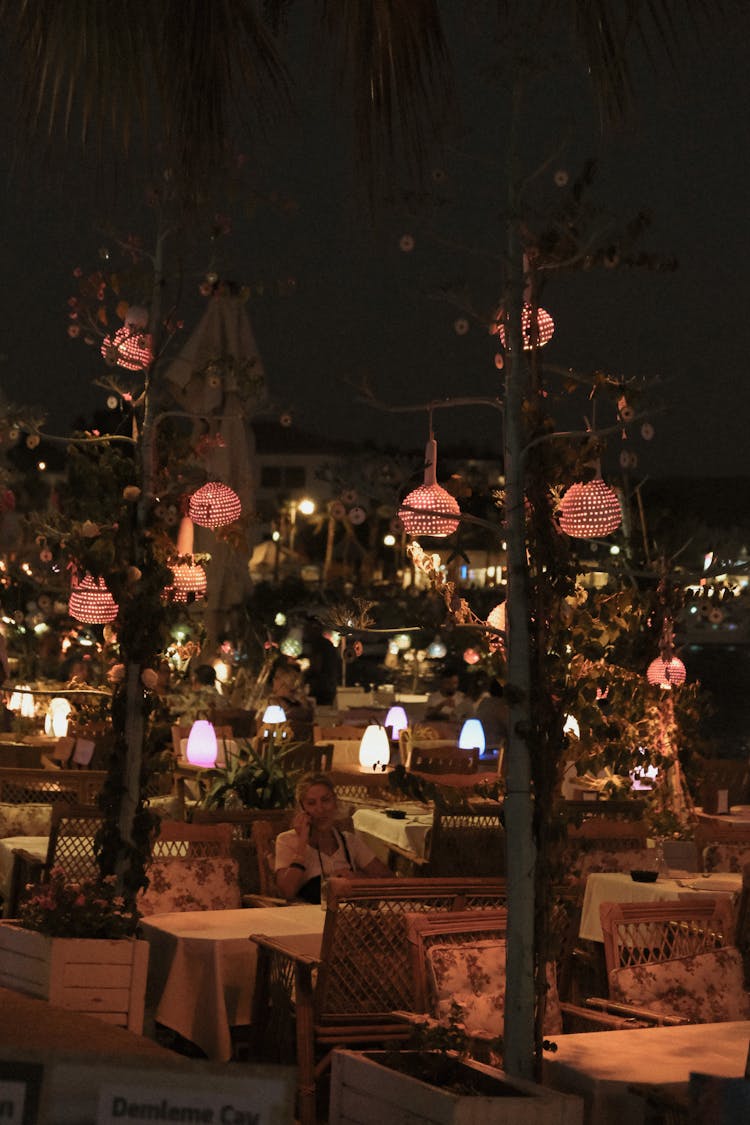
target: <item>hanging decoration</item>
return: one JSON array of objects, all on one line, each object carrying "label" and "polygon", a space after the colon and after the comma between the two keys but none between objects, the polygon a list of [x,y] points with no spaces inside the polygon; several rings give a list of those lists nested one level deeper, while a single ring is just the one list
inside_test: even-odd
[{"label": "hanging decoration", "polygon": [[561,530],[566,534],[574,538],[594,538],[609,535],[619,527],[622,521],[622,514],[619,499],[615,490],[606,485],[598,474],[594,479],[588,482],[578,482],[569,487],[561,501],[559,523]]},{"label": "hanging decoration", "polygon": [[239,519],[242,510],[240,498],[229,486],[217,481],[211,481],[202,486],[189,499],[189,517],[194,523],[206,528],[213,529],[229,525]]},{"label": "hanging decoration", "polygon": [[488,615],[486,621],[486,625],[498,632],[488,634],[488,643],[491,650],[495,651],[503,649],[505,644],[504,638],[498,634],[505,634],[507,628],[506,613],[506,606],[504,602],[495,606]]},{"label": "hanging decoration", "polygon": [[152,336],[145,331],[148,321],[148,310],[139,306],[130,306],[125,316],[125,324],[111,337],[105,335],[101,348],[102,357],[110,364],[119,366],[132,371],[140,371],[149,367],[154,360]]},{"label": "hanging decoration", "polygon": [[[522,314],[522,330],[523,350],[531,350],[535,347],[544,347],[553,336],[555,327],[553,319],[547,311],[540,307],[536,309],[536,326],[534,326],[534,309],[530,303],[524,303]],[[505,313],[501,307],[497,313],[491,333],[498,336],[503,347],[506,347]],[[534,327],[536,328],[536,339],[534,342]]]},{"label": "hanging decoration", "polygon": [[72,587],[68,605],[68,611],[70,616],[77,620],[87,624],[106,624],[112,621],[117,617],[119,609],[110,592],[103,578],[95,579],[92,575],[87,573],[82,581]]},{"label": "hanging decoration", "polygon": [[667,689],[683,684],[686,679],[686,669],[684,663],[677,657],[673,656],[667,659],[660,657],[653,660],[648,667],[646,675],[649,683]]},{"label": "hanging decoration", "polygon": [[173,577],[173,582],[171,586],[165,588],[164,592],[173,602],[186,603],[190,600],[198,600],[205,597],[207,589],[207,578],[205,570],[200,564],[186,562],[175,565],[172,569]]},{"label": "hanging decoration", "polygon": [[424,483],[406,496],[398,514],[405,530],[411,536],[426,535],[443,538],[453,533],[458,527],[460,508],[455,498],[436,482],[437,445],[430,429],[430,437],[426,445],[425,460]]}]

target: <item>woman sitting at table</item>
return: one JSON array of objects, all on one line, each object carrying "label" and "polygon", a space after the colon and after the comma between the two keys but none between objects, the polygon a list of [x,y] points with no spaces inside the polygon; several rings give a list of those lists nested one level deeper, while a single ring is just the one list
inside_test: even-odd
[{"label": "woman sitting at table", "polygon": [[393,875],[355,832],[341,830],[336,823],[341,817],[335,787],[325,774],[312,773],[304,776],[297,785],[296,796],[299,807],[290,830],[279,834],[276,841],[275,869],[277,885],[287,899],[301,899],[310,903],[320,902],[321,878],[348,876],[387,877]]}]

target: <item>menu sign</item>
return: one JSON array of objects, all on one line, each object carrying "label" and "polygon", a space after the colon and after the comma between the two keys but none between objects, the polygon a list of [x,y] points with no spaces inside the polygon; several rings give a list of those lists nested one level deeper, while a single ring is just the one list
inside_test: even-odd
[{"label": "menu sign", "polygon": [[36,1125],[38,1113],[43,1074],[43,1065],[18,1061],[0,1060],[0,1122],[4,1125]]},{"label": "menu sign", "polygon": [[141,1122],[154,1123],[177,1123],[181,1125],[274,1125],[289,1118],[289,1085],[285,1075],[283,1081],[275,1080],[270,1074],[243,1081],[229,1081],[222,1085],[202,1081],[194,1074],[178,1077],[172,1084],[151,1084],[143,1073],[140,1081],[134,1082],[131,1076],[123,1075],[122,1081],[111,1081],[100,1086],[96,1125],[137,1125]]}]

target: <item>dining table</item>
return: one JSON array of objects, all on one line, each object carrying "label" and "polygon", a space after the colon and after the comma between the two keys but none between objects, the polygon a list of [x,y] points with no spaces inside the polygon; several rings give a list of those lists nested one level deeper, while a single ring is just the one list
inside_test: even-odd
[{"label": "dining table", "polygon": [[586,941],[603,942],[600,912],[600,906],[606,902],[650,902],[668,900],[684,900],[699,895],[716,898],[729,897],[734,904],[742,888],[742,874],[720,872],[703,875],[699,873],[688,873],[665,875],[660,873],[655,882],[639,882],[632,879],[629,873],[624,872],[590,873],[586,881],[578,936]]},{"label": "dining table", "polygon": [[618,1031],[567,1034],[555,1037],[555,1053],[545,1052],[542,1067],[542,1083],[561,1092],[576,1094],[584,1099],[584,1125],[642,1125],[653,1120],[649,1113],[646,1095],[650,1091],[660,1090],[687,1106],[690,1077],[693,1072],[723,1078],[740,1078],[744,1076],[750,1041],[750,1021],[733,1021],[724,1023],[700,1024]]},{"label": "dining table", "polygon": [[257,945],[249,939],[255,933],[281,938],[293,948],[297,942],[305,952],[319,953],[325,914],[319,905],[300,905],[207,911],[176,912],[149,916],[141,920],[141,936],[149,942],[150,952],[146,1002],[147,1013],[159,1023],[171,1029],[199,1047],[213,1061],[228,1061],[232,1056],[232,1027],[250,1025],[257,964]]},{"label": "dining table", "polygon": [[417,859],[427,856],[434,815],[434,807],[421,804],[412,805],[405,803],[394,808],[370,807],[362,807],[355,810],[352,817],[355,830],[363,836],[381,858],[391,849],[395,848],[403,852],[411,853]]}]

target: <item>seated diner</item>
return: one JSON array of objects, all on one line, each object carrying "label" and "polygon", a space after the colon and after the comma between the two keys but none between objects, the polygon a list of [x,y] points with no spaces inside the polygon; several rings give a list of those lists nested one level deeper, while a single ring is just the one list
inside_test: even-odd
[{"label": "seated diner", "polygon": [[298,807],[291,830],[279,834],[276,841],[275,868],[277,885],[285,898],[320,903],[322,879],[351,875],[371,877],[391,877],[391,872],[374,854],[355,831],[343,830],[337,826],[341,813],[334,784],[325,774],[312,773],[304,776],[297,785],[296,796]]}]

